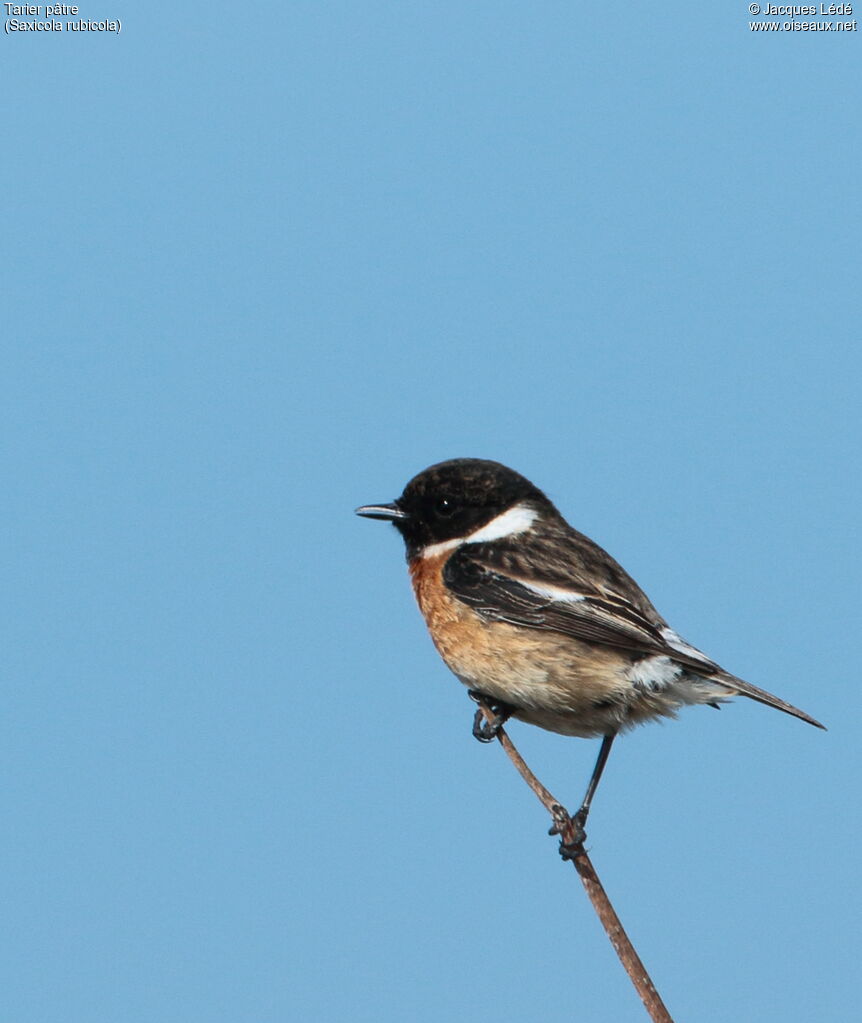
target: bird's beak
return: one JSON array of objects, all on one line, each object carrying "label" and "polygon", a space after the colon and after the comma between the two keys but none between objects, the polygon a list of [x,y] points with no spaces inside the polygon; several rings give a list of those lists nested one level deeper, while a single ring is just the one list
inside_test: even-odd
[{"label": "bird's beak", "polygon": [[393,502],[389,504],[369,505],[359,507],[355,511],[356,515],[374,519],[394,521],[399,520],[404,520],[409,517],[407,513],[397,507]]}]

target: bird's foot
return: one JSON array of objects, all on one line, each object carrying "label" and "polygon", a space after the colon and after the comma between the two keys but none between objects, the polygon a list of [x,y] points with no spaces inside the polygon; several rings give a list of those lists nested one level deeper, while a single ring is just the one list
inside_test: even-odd
[{"label": "bird's foot", "polygon": [[[479,741],[485,743],[493,742],[500,730],[512,714],[513,708],[501,701],[492,699],[475,690],[468,690],[469,696],[480,705],[474,716],[472,731],[473,736]],[[495,716],[490,722],[483,711],[486,706]]]},{"label": "bird's foot", "polygon": [[561,857],[565,860],[574,860],[583,850],[583,845],[586,838],[585,826],[586,814],[582,807],[574,816],[570,816],[564,807],[556,803],[553,809],[554,822],[549,831],[549,835],[561,835],[559,850]]}]

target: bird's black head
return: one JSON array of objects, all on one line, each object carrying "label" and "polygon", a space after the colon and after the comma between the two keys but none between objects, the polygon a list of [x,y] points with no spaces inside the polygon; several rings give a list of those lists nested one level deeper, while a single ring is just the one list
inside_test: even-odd
[{"label": "bird's black head", "polygon": [[553,506],[541,491],[521,475],[497,462],[486,460],[463,458],[438,463],[421,472],[408,483],[400,497],[392,504],[364,506],[356,510],[358,515],[392,521],[404,538],[409,558],[430,545],[467,536],[477,531],[507,511],[521,505],[534,510],[553,510]]}]

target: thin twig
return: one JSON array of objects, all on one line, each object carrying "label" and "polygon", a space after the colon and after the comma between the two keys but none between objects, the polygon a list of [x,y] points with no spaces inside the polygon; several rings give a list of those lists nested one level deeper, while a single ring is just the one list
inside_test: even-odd
[{"label": "thin twig", "polygon": [[[519,773],[550,814],[563,842],[571,849],[570,856],[600,921],[645,1007],[653,1023],[674,1023],[670,1015],[620,921],[598,877],[581,840],[577,841],[578,837],[569,814],[532,772],[502,727],[497,727],[496,737]],[[490,725],[497,715],[480,698],[478,704]]]}]

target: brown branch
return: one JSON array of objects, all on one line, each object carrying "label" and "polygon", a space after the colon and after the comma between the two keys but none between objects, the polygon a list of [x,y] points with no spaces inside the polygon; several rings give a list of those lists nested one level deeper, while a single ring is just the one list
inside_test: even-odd
[{"label": "brown branch", "polygon": [[[599,919],[646,1009],[653,1023],[674,1023],[670,1015],[621,923],[594,869],[589,857],[568,813],[532,772],[502,727],[497,727],[496,737],[521,776],[548,811],[563,842],[571,849],[570,856]],[[495,721],[495,713],[479,698],[478,703],[489,725]]]}]

